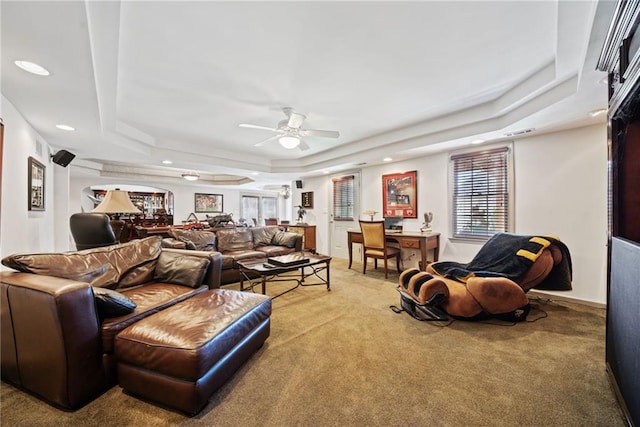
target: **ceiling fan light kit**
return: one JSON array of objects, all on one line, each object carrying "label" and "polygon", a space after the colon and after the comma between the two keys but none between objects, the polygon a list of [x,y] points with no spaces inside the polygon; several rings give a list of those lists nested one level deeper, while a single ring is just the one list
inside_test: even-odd
[{"label": "ceiling fan light kit", "polygon": [[303,151],[310,147],[301,137],[312,136],[310,137],[339,138],[339,131],[305,129],[301,128],[306,116],[302,114],[294,112],[291,107],[285,107],[283,110],[288,119],[280,121],[276,128],[259,125],[243,123],[238,126],[245,128],[264,130],[269,130],[278,134],[270,137],[255,144],[255,146],[261,146],[267,142],[277,139],[282,146],[287,149],[298,148]]},{"label": "ceiling fan light kit", "polygon": [[283,147],[287,149],[291,149],[295,148],[300,144],[300,140],[298,137],[292,136],[283,136],[279,138],[279,142]]},{"label": "ceiling fan light kit", "polygon": [[290,185],[282,185],[282,189],[280,193],[281,195],[284,199],[288,199],[289,198],[291,194]]}]

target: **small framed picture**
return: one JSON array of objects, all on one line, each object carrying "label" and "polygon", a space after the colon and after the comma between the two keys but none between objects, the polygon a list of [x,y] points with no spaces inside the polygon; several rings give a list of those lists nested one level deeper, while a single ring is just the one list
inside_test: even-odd
[{"label": "small framed picture", "polygon": [[34,158],[29,156],[28,161],[28,211],[45,211],[45,166]]},{"label": "small framed picture", "polygon": [[312,209],[314,204],[313,197],[313,192],[305,192],[301,193],[301,206],[304,208]]},{"label": "small framed picture", "polygon": [[195,193],[195,213],[223,213],[223,194],[217,194]]}]

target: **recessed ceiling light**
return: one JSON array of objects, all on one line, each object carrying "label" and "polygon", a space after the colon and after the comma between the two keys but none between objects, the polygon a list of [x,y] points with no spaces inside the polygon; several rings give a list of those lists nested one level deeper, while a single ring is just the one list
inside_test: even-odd
[{"label": "recessed ceiling light", "polygon": [[164,164],[168,165],[174,163],[170,160],[162,160],[162,164]]},{"label": "recessed ceiling light", "polygon": [[251,175],[257,176],[258,174],[259,176],[259,172],[252,172]]},{"label": "recessed ceiling light", "polygon": [[482,139],[479,139],[471,141],[471,144],[481,144],[485,142],[486,141]]},{"label": "recessed ceiling light", "polygon": [[63,124],[59,124],[55,127],[61,130],[70,131],[75,131],[75,128],[71,126]]},{"label": "recessed ceiling light", "polygon": [[386,157],[384,158],[383,159],[384,162],[389,162],[393,160],[393,159],[389,157]]},{"label": "recessed ceiling light", "polygon": [[589,114],[591,117],[595,117],[599,115],[603,114],[607,112],[607,109],[602,108],[604,109],[599,109],[589,112]]},{"label": "recessed ceiling light", "polygon": [[323,174],[328,174],[331,172],[327,171],[323,171]]},{"label": "recessed ceiling light", "polygon": [[21,60],[17,60],[13,63],[20,68],[30,73],[42,76],[49,76],[50,72],[46,69],[38,64],[32,62]]}]

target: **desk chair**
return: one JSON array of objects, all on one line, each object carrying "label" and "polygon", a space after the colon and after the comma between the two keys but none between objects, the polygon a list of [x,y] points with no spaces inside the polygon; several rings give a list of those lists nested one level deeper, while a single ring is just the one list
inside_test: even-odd
[{"label": "desk chair", "polygon": [[374,268],[377,268],[377,259],[384,259],[385,280],[388,278],[388,259],[395,257],[398,274],[400,271],[400,256],[401,252],[399,248],[387,246],[385,229],[384,226],[384,221],[367,221],[359,220],[363,238],[364,257],[363,266],[363,274],[366,274],[366,270],[368,258],[374,258]]},{"label": "desk chair", "polygon": [[112,245],[118,243],[117,239],[111,226],[109,218],[106,214],[100,213],[75,213],[70,218],[70,229],[76,245],[77,250],[81,250]]},{"label": "desk chair", "polygon": [[276,218],[265,218],[265,225],[267,226],[274,225],[278,225],[278,219]]}]

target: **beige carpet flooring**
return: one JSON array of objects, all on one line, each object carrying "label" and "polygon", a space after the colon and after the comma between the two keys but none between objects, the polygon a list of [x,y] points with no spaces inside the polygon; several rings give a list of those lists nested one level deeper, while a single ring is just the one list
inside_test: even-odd
[{"label": "beige carpet flooring", "polygon": [[[446,327],[414,320],[405,313],[395,314],[388,307],[400,303],[396,289],[397,273],[393,273],[385,282],[383,273],[371,270],[363,277],[359,263],[347,271],[345,260],[332,261],[332,290],[328,293],[324,287],[299,288],[274,300],[271,335],[263,347],[212,397],[208,406],[193,419],[153,405],[126,394],[116,386],[75,413],[60,411],[5,383],[1,383],[0,412],[2,426],[310,426],[621,426],[625,424],[605,374],[605,310],[573,303],[554,301],[534,302],[549,315],[537,321],[509,325],[502,322],[480,323],[456,321]],[[267,293],[273,295],[288,285],[284,283],[270,286]],[[543,313],[534,308],[528,320],[540,317]]]}]

